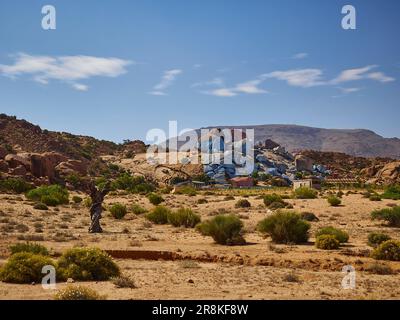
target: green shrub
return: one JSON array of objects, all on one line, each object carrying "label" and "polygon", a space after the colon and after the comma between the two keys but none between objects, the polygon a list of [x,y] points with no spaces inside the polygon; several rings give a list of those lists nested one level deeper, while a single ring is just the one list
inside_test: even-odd
[{"label": "green shrub", "polygon": [[103,296],[99,295],[96,291],[90,288],[78,285],[69,285],[69,286],[57,292],[54,298],[56,300],[101,300],[105,299],[105,296]]},{"label": "green shrub", "polygon": [[35,204],[34,204],[33,208],[37,210],[48,210],[48,208],[46,204],[40,202]]},{"label": "green shrub", "polygon": [[279,202],[282,203],[284,202],[281,196],[277,194],[273,193],[274,194],[269,194],[264,196],[263,199],[263,203],[264,201],[265,206],[268,206],[267,207],[273,203]]},{"label": "green shrub", "polygon": [[245,199],[241,199],[237,201],[235,205],[235,208],[247,208],[251,207],[251,203],[247,200]]},{"label": "green shrub", "polygon": [[335,236],[327,234],[323,235],[321,235],[316,238],[316,240],[315,244],[317,248],[325,250],[334,250],[339,248],[340,244],[338,240],[337,240]]},{"label": "green shrub", "polygon": [[380,195],[376,194],[372,194],[371,196],[370,194],[369,200],[372,201],[381,201],[382,199]]},{"label": "green shrub", "polygon": [[131,209],[132,212],[137,215],[143,214],[147,212],[147,210],[139,205],[140,204],[132,204]]},{"label": "green shrub", "polygon": [[390,236],[389,236],[385,234],[373,232],[368,235],[368,245],[372,247],[376,247],[378,246],[382,243],[386,241],[391,240]]},{"label": "green shrub", "polygon": [[400,206],[396,206],[392,208],[387,208],[379,210],[376,210],[371,213],[371,218],[374,220],[383,220],[387,222],[389,226],[396,227],[400,227]]},{"label": "green shrub", "polygon": [[125,205],[118,203],[114,203],[109,209],[110,212],[112,216],[116,219],[122,219],[127,213],[127,209]]},{"label": "green shrub", "polygon": [[262,233],[270,235],[272,239],[275,243],[300,243],[307,242],[309,237],[308,231],[311,227],[309,223],[301,219],[300,215],[294,212],[290,211],[279,211],[259,222],[257,229]]},{"label": "green shrub", "polygon": [[349,238],[349,234],[344,231],[330,226],[326,227],[325,227],[318,230],[316,234],[316,237],[323,235],[331,235],[335,237],[339,242],[340,243],[344,243],[348,242]]},{"label": "green shrub", "polygon": [[89,197],[88,197],[84,199],[83,203],[85,207],[90,208],[92,205],[92,199]]},{"label": "green shrub", "polygon": [[84,200],[79,196],[73,196],[72,201],[73,199],[73,202],[77,204],[82,202]]},{"label": "green shrub", "polygon": [[112,182],[111,187],[112,190],[123,190],[134,193],[148,193],[154,191],[155,187],[151,184],[147,182],[143,176],[133,176],[128,173],[122,173]]},{"label": "green shrub", "polygon": [[389,186],[382,195],[382,198],[386,199],[399,200],[400,200],[400,185],[392,185],[394,186]]},{"label": "green shrub", "polygon": [[30,243],[29,242],[25,243],[18,243],[10,246],[9,249],[12,255],[22,252],[26,252],[34,254],[39,254],[44,256],[48,256],[49,254],[49,250],[48,252],[47,248],[42,245],[34,243]]},{"label": "green shrub", "polygon": [[382,243],[372,252],[372,256],[374,259],[381,260],[400,261],[400,241],[390,240],[389,240]]},{"label": "green shrub", "polygon": [[0,180],[0,191],[3,192],[22,193],[24,193],[30,190],[34,187],[21,178],[8,178],[4,180]]},{"label": "green shrub", "polygon": [[57,185],[52,185],[50,186],[42,186],[32,190],[28,191],[26,195],[28,199],[41,202],[49,206],[54,206],[62,204],[69,204],[69,194],[67,190],[61,186]]},{"label": "green shrub", "polygon": [[153,193],[151,193],[147,195],[147,197],[151,204],[155,205],[159,205],[160,203],[164,201],[164,199],[160,195]]},{"label": "green shrub", "polygon": [[155,208],[145,216],[148,220],[156,224],[167,224],[168,222],[168,215],[169,215],[171,211],[167,208],[163,206],[158,206]]},{"label": "green shrub", "polygon": [[245,243],[242,233],[243,223],[237,216],[233,215],[218,215],[210,220],[204,222],[197,225],[196,228],[200,233],[206,236],[211,236],[216,243],[224,245],[240,245]]},{"label": "green shrub", "polygon": [[170,212],[168,215],[168,222],[172,225],[176,227],[183,226],[187,228],[194,228],[201,221],[200,216],[194,213],[191,209],[185,208],[181,208],[174,212]]},{"label": "green shrub", "polygon": [[336,195],[338,198],[342,198],[344,196],[344,192],[340,190],[341,191],[338,191]]},{"label": "green shrub", "polygon": [[335,207],[340,205],[341,203],[341,202],[340,198],[339,198],[335,196],[329,196],[327,199],[328,202],[331,206]]},{"label": "green shrub", "polygon": [[120,272],[119,268],[107,253],[97,248],[73,248],[64,252],[58,261],[58,267],[59,265],[58,273],[61,279],[66,279],[71,278],[80,281],[102,281],[107,280],[112,277],[118,276]]},{"label": "green shrub", "polygon": [[74,173],[70,173],[72,174],[67,175],[65,179],[65,181],[71,184],[75,189],[79,188],[82,184],[83,180],[82,177]]},{"label": "green shrub", "polygon": [[271,210],[276,210],[286,208],[288,204],[287,204],[284,202],[274,202],[272,203],[267,207]]},{"label": "green shrub", "polygon": [[300,215],[303,220],[312,222],[315,221],[319,221],[318,217],[313,213],[311,212],[304,212],[300,213]]},{"label": "green shrub", "polygon": [[297,199],[316,199],[318,194],[319,193],[315,190],[307,187],[299,187],[301,188],[297,188],[294,192],[294,197]]},{"label": "green shrub", "polygon": [[44,256],[40,254],[34,254],[30,252],[19,252],[11,256],[0,272],[0,280],[4,282],[13,283],[25,284],[29,284],[33,282],[40,283],[44,275],[42,273],[42,268],[47,265],[51,265],[56,266],[54,262],[48,257]]}]

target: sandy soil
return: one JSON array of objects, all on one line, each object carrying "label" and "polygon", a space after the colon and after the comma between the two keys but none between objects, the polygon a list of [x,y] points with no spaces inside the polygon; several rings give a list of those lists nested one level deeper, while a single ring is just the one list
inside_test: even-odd
[{"label": "sandy soil", "polygon": [[[271,245],[270,238],[264,238],[255,231],[256,223],[271,213],[263,204],[258,191],[247,198],[253,206],[247,210],[234,208],[236,201],[242,198],[245,191],[238,191],[234,200],[225,201],[223,194],[189,196],[181,195],[165,195],[165,205],[172,208],[190,207],[206,219],[218,213],[236,213],[245,224],[247,245],[229,247],[215,244],[211,238],[202,236],[194,230],[167,226],[152,225],[141,215],[130,213],[122,220],[115,220],[105,211],[102,223],[105,233],[98,235],[88,234],[89,217],[87,209],[82,205],[69,205],[42,211],[33,209],[32,204],[23,197],[4,194],[0,195],[0,264],[4,263],[9,255],[7,247],[11,244],[28,239],[39,241],[56,255],[73,246],[95,246],[107,250],[126,250],[130,252],[129,259],[116,259],[124,274],[131,276],[137,285],[137,289],[116,289],[112,282],[84,283],[111,299],[400,299],[400,262],[378,262],[390,266],[395,272],[391,275],[378,275],[365,270],[374,260],[368,257],[367,235],[374,231],[389,233],[393,238],[400,239],[399,229],[386,227],[380,222],[369,220],[371,210],[384,207],[397,202],[390,200],[372,202],[358,194],[344,195],[341,207],[330,207],[325,199],[305,200],[288,200],[298,212],[310,211],[316,214],[320,220],[312,223],[310,243],[305,245]],[[338,250],[328,252],[314,248],[314,230],[329,225],[342,228],[350,234],[350,242]],[[14,285],[0,282],[0,299],[51,299],[55,293],[51,290],[45,290],[39,285]],[[129,205],[136,203],[148,209],[154,208],[145,197],[137,195],[107,196],[106,204],[120,202]],[[346,290],[341,287],[342,267],[351,264],[356,270],[356,288]],[[197,204],[199,198],[206,198],[209,203]],[[58,288],[65,287],[65,283],[59,283]],[[160,260],[161,255],[169,260]]]}]

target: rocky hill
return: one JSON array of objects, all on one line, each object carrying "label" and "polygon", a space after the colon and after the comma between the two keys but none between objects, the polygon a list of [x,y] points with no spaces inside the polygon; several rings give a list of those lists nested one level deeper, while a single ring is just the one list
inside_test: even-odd
[{"label": "rocky hill", "polygon": [[327,152],[336,152],[348,154],[354,156],[372,158],[378,157],[400,159],[400,139],[396,138],[385,138],[369,130],[361,129],[355,129],[351,130],[345,129],[325,129],[294,125],[258,125],[256,126],[223,126],[217,128],[239,128],[243,129],[250,128],[255,128],[255,141],[265,142],[265,140],[270,139],[278,143],[291,152],[297,152],[303,150],[311,150]]},{"label": "rocky hill", "polygon": [[75,135],[63,132],[54,132],[43,129],[25,120],[16,119],[18,118],[0,113],[0,144],[10,152],[29,152],[33,153],[56,152],[74,159],[90,160],[105,154],[112,154],[118,150],[120,146],[112,142],[100,140],[86,136]]}]

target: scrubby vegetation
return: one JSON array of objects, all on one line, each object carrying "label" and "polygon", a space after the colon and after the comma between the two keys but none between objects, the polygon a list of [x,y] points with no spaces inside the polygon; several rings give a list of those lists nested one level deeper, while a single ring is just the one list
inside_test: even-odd
[{"label": "scrubby vegetation", "polygon": [[306,187],[300,187],[294,191],[294,197],[297,199],[316,199],[318,195],[318,193],[316,190]]},{"label": "scrubby vegetation", "polygon": [[311,226],[308,222],[303,220],[300,215],[292,211],[279,211],[259,222],[258,227],[258,231],[270,235],[273,241],[277,243],[300,243],[307,242],[309,237],[308,232]]},{"label": "scrubby vegetation", "polygon": [[137,215],[143,214],[147,212],[147,210],[139,205],[140,204],[132,204],[132,207],[131,205],[130,209],[132,212],[133,213]]},{"label": "scrubby vegetation", "polygon": [[96,291],[90,288],[78,285],[70,285],[64,289],[58,291],[53,299],[58,300],[104,300],[106,296],[103,296],[99,295]]},{"label": "scrubby vegetation", "polygon": [[369,200],[372,201],[381,201],[382,199],[383,198],[379,195],[377,194],[373,194],[369,196]]},{"label": "scrubby vegetation", "polygon": [[71,278],[75,280],[86,281],[102,281],[107,280],[120,274],[119,268],[107,253],[97,248],[73,248],[64,252],[58,261],[58,273],[61,279],[66,279]]},{"label": "scrubby vegetation", "polygon": [[329,196],[327,199],[328,203],[332,206],[335,207],[340,205],[341,203],[341,199],[335,196]]},{"label": "scrubby vegetation", "polygon": [[175,191],[175,194],[185,195],[192,196],[196,196],[197,194],[197,190],[194,188],[190,186],[179,186],[181,187],[177,187]]},{"label": "scrubby vegetation", "polygon": [[400,241],[393,240],[389,240],[380,244],[372,253],[372,257],[378,260],[400,261]]},{"label": "scrubby vegetation", "polygon": [[376,247],[378,246],[382,243],[386,241],[391,240],[390,236],[382,233],[378,233],[374,232],[368,235],[368,245],[372,247]]},{"label": "scrubby vegetation", "polygon": [[218,215],[211,219],[199,224],[195,228],[203,235],[212,237],[216,243],[224,245],[240,245],[245,243],[242,233],[243,223],[237,216],[233,215]]},{"label": "scrubby vegetation", "polygon": [[112,216],[116,219],[121,219],[127,214],[127,210],[126,206],[120,203],[114,203],[109,209],[110,212]]},{"label": "scrubby vegetation", "polygon": [[237,201],[235,205],[235,208],[247,208],[251,207],[251,203],[247,200],[245,199],[241,199]]},{"label": "scrubby vegetation", "polygon": [[126,172],[122,173],[112,182],[111,187],[112,190],[124,190],[133,193],[138,193],[145,194],[151,192],[155,190],[155,186],[151,183],[147,182],[143,176],[133,176],[130,174]]},{"label": "scrubby vegetation", "polygon": [[348,242],[349,238],[349,237],[348,233],[340,229],[335,228],[330,226],[319,229],[316,234],[316,236],[317,238],[322,235],[331,235],[335,237],[339,242],[340,243],[344,243]]},{"label": "scrubby vegetation", "polygon": [[29,242],[25,243],[18,243],[10,246],[9,249],[12,255],[22,252],[26,252],[34,254],[39,254],[44,256],[48,256],[49,254],[49,250],[48,252],[47,248],[42,245],[34,243],[30,243]]},{"label": "scrubby vegetation", "polygon": [[371,218],[374,220],[382,220],[387,222],[389,226],[394,227],[400,227],[400,206],[396,206],[392,208],[387,208],[379,210],[376,210],[371,213]]},{"label": "scrubby vegetation", "polygon": [[269,194],[264,196],[263,199],[264,204],[268,207],[269,206],[273,203],[284,203],[284,202],[281,196],[277,194],[273,193],[274,194]]},{"label": "scrubby vegetation", "polygon": [[164,200],[161,195],[155,193],[151,193],[147,195],[147,197],[151,204],[156,205],[157,205],[161,204]]},{"label": "scrubby vegetation", "polygon": [[21,178],[6,178],[8,179],[0,180],[0,192],[8,192],[20,194],[20,193],[24,193],[34,188],[33,186]]},{"label": "scrubby vegetation", "polygon": [[317,237],[316,240],[315,244],[317,248],[325,250],[334,250],[339,248],[340,244],[340,243],[336,238],[334,235],[325,234]]},{"label": "scrubby vegetation", "polygon": [[78,204],[82,202],[84,200],[79,196],[73,196],[72,199],[75,204]]},{"label": "scrubby vegetation", "polygon": [[168,216],[171,212],[169,209],[163,206],[158,206],[155,208],[145,216],[148,220],[156,224],[167,224],[168,222]]},{"label": "scrubby vegetation", "polygon": [[121,276],[115,277],[111,279],[111,282],[118,288],[128,288],[132,289],[136,288],[135,281],[128,276],[122,275]]},{"label": "scrubby vegetation", "polygon": [[182,226],[188,228],[194,228],[201,220],[200,216],[194,213],[191,209],[187,208],[181,208],[176,211],[172,212],[171,212],[167,215],[168,223],[176,227]]},{"label": "scrubby vegetation", "polygon": [[27,192],[26,197],[31,200],[36,201],[43,203],[48,206],[55,206],[63,204],[69,204],[69,194],[66,189],[59,185],[51,185],[49,186],[42,186],[31,190]]},{"label": "scrubby vegetation", "polygon": [[4,282],[24,284],[36,283],[40,283],[43,277],[42,268],[47,265],[56,265],[53,260],[46,256],[40,254],[36,254],[29,252],[20,252],[12,255],[4,266],[0,271],[0,280]]},{"label": "scrubby vegetation", "polygon": [[386,199],[399,200],[400,200],[400,185],[396,185],[392,186],[389,186],[382,195],[382,198]]},{"label": "scrubby vegetation", "polygon": [[34,204],[33,208],[37,210],[48,210],[48,208],[46,204],[40,202],[35,204]]}]

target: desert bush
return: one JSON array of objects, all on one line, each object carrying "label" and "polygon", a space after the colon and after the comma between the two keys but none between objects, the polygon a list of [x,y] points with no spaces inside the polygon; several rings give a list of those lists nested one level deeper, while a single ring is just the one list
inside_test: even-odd
[{"label": "desert bush", "polygon": [[235,199],[235,197],[231,195],[227,195],[229,196],[225,196],[223,200],[226,201],[236,200]]},{"label": "desert bush", "polygon": [[233,215],[218,215],[210,220],[204,222],[197,225],[196,228],[200,233],[206,236],[211,236],[216,243],[224,245],[240,245],[245,243],[242,233],[243,223],[237,216]]},{"label": "desert bush", "polygon": [[374,274],[383,275],[390,275],[394,273],[394,271],[391,267],[387,265],[374,262],[367,265],[364,269],[366,271]]},{"label": "desert bush", "polygon": [[185,195],[192,196],[196,196],[197,194],[197,190],[194,188],[190,186],[179,186],[181,187],[177,187],[175,191],[175,194]]},{"label": "desert bush", "polygon": [[147,210],[139,205],[140,204],[133,204],[130,209],[131,209],[132,212],[137,215],[143,214],[147,212]]},{"label": "desert bush", "polygon": [[380,195],[376,194],[372,194],[371,196],[370,194],[369,200],[372,201],[381,201],[382,199]]},{"label": "desert bush", "polygon": [[33,186],[21,178],[6,178],[8,179],[0,180],[0,191],[3,192],[10,192],[19,194],[20,193],[24,193],[34,188]]},{"label": "desert bush", "polygon": [[344,192],[340,190],[340,191],[337,192],[336,197],[341,198],[344,196]]},{"label": "desert bush", "polygon": [[197,200],[197,204],[204,204],[208,203],[208,200],[204,198],[201,198]]},{"label": "desert bush", "polygon": [[135,281],[128,276],[122,275],[117,277],[111,278],[111,282],[118,288],[128,288],[132,289],[136,288]]},{"label": "desert bush", "polygon": [[320,249],[327,250],[334,250],[339,248],[340,244],[339,242],[334,235],[324,234],[326,235],[321,235],[316,238],[315,246]]},{"label": "desert bush", "polygon": [[163,206],[157,206],[157,207],[147,214],[146,215],[146,219],[156,224],[167,224],[168,222],[168,215],[169,215],[171,211],[167,208]]},{"label": "desert bush", "polygon": [[73,196],[72,198],[73,202],[77,204],[82,202],[84,200],[79,196]]},{"label": "desert bush", "polygon": [[371,213],[371,218],[374,220],[383,220],[387,222],[389,226],[396,227],[400,227],[400,206],[398,206],[391,208],[387,208],[379,210],[376,210]]},{"label": "desert bush", "polygon": [[26,252],[34,254],[39,254],[44,256],[48,256],[49,254],[49,250],[48,252],[47,248],[42,245],[34,243],[30,243],[29,242],[25,243],[18,243],[10,246],[9,249],[12,255],[22,252]]},{"label": "desert bush", "polygon": [[251,203],[247,200],[245,199],[241,199],[237,201],[235,205],[235,208],[247,208],[251,207]]},{"label": "desert bush", "polygon": [[155,187],[151,184],[147,182],[143,176],[133,176],[128,173],[124,172],[126,173],[121,173],[111,184],[111,189],[116,190],[124,190],[133,193],[147,193],[151,192],[155,190]]},{"label": "desert bush", "polygon": [[393,240],[389,240],[382,243],[372,252],[372,256],[374,259],[381,260],[400,261],[400,241]]},{"label": "desert bush", "polygon": [[272,203],[267,207],[271,210],[276,210],[286,208],[288,205],[286,203],[282,202],[274,202]]},{"label": "desert bush", "polygon": [[107,253],[97,248],[73,248],[64,252],[58,261],[58,267],[59,265],[58,273],[62,279],[66,279],[71,278],[75,280],[86,281],[91,281],[95,280],[102,281],[107,280],[112,277],[118,276],[120,273],[119,268]]},{"label": "desert bush", "polygon": [[183,226],[187,228],[194,228],[201,221],[200,216],[194,213],[191,209],[187,208],[181,208],[176,211],[172,212],[170,212],[167,216],[168,220],[169,221],[167,222],[176,227]]},{"label": "desert bush", "polygon": [[318,194],[319,193],[315,190],[307,187],[299,187],[301,188],[297,188],[294,192],[294,197],[297,199],[316,199]]},{"label": "desert bush", "polygon": [[386,199],[399,200],[400,200],[400,185],[395,185],[387,187],[383,194],[382,193],[382,198]]},{"label": "desert bush", "polygon": [[272,239],[276,243],[298,243],[307,242],[309,236],[308,231],[311,227],[309,223],[301,219],[300,215],[294,212],[290,211],[279,211],[259,222],[257,229],[262,233],[270,235]]},{"label": "desert bush", "polygon": [[48,208],[46,204],[40,202],[35,204],[34,204],[33,208],[37,210],[48,210]]},{"label": "desert bush", "polygon": [[312,222],[315,221],[319,221],[318,217],[313,213],[311,212],[304,212],[300,213],[301,218],[306,221]]},{"label": "desert bush", "polygon": [[265,205],[267,207],[273,203],[284,203],[284,202],[281,196],[277,194],[273,193],[274,194],[269,194],[264,196],[263,201]]},{"label": "desert bush", "polygon": [[151,204],[155,205],[159,205],[160,203],[164,201],[164,200],[161,195],[155,194],[156,193],[151,193],[147,195],[147,197]]},{"label": "desert bush", "polygon": [[341,203],[341,202],[340,198],[339,198],[335,196],[329,196],[327,199],[327,200],[330,205],[335,207],[340,205]]},{"label": "desert bush", "polygon": [[88,208],[90,208],[92,205],[92,199],[89,197],[88,197],[84,199],[83,202],[84,206]]},{"label": "desert bush", "polygon": [[386,241],[391,240],[390,236],[389,236],[385,234],[373,232],[368,235],[368,245],[372,247],[376,247],[378,246],[382,243]]},{"label": "desert bush", "polygon": [[90,288],[78,285],[69,285],[69,286],[57,292],[54,298],[56,300],[101,300],[105,299],[105,296],[103,296],[99,295],[96,291]]},{"label": "desert bush", "polygon": [[62,204],[69,204],[69,194],[67,190],[61,186],[57,185],[52,185],[50,186],[42,186],[32,190],[28,191],[26,195],[28,199],[41,202],[49,206],[54,206]]},{"label": "desert bush", "polygon": [[331,235],[335,237],[339,242],[340,243],[344,243],[348,242],[349,238],[349,237],[348,233],[342,230],[330,226],[319,229],[316,233],[316,237],[323,235]]},{"label": "desert bush", "polygon": [[0,272],[0,280],[4,282],[13,283],[25,284],[29,284],[33,282],[40,283],[43,277],[42,268],[47,265],[51,265],[55,266],[55,263],[48,257],[44,256],[40,254],[34,254],[30,252],[20,252],[12,255],[4,266]]},{"label": "desert bush", "polygon": [[126,206],[120,203],[114,203],[109,209],[110,212],[112,216],[116,219],[121,219],[127,214],[127,210]]}]

